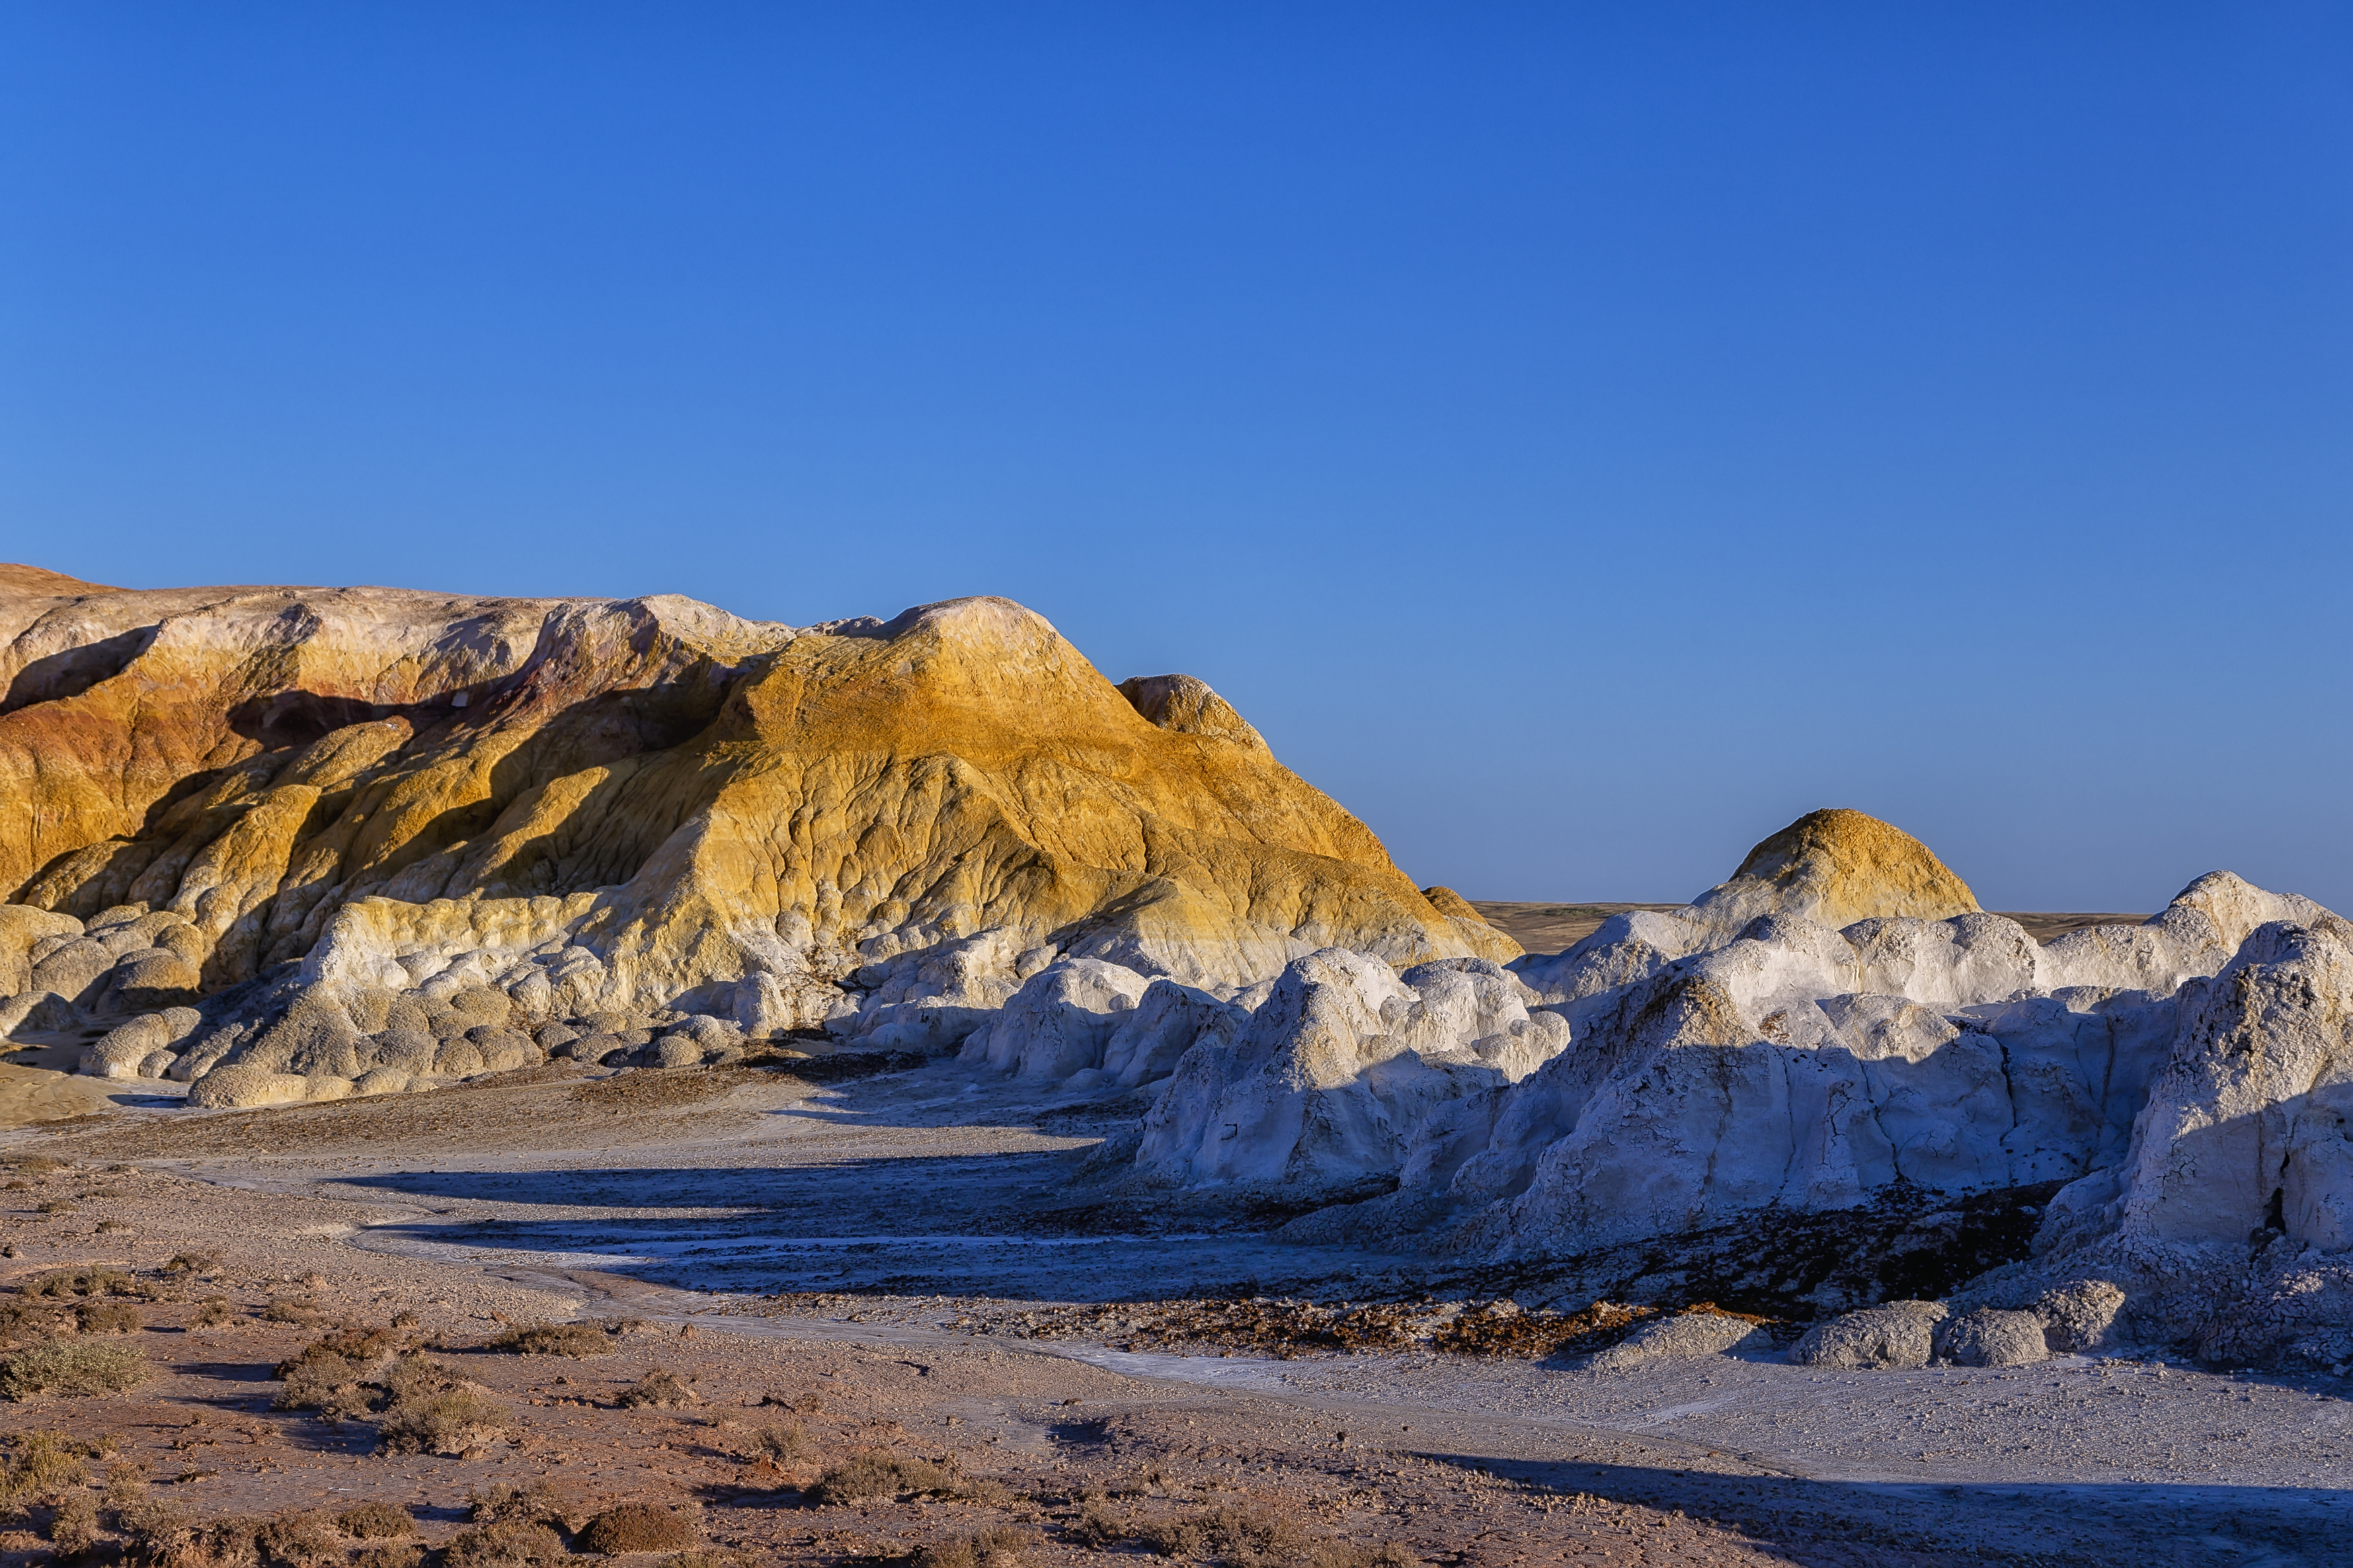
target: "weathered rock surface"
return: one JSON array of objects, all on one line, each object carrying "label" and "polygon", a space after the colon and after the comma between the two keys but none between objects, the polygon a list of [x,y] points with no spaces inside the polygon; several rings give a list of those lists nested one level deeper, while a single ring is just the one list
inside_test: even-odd
[{"label": "weathered rock surface", "polygon": [[1927,1366],[1935,1353],[1935,1335],[1947,1315],[1947,1308],[1936,1301],[1900,1300],[1837,1317],[1812,1327],[1790,1352],[1790,1359],[1799,1363],[1842,1369],[1904,1369]]},{"label": "weathered rock surface", "polygon": [[[1199,680],[1167,675],[1112,686],[1040,618],[1002,599],[968,599],[807,629],[745,621],[675,595],[625,601],[477,599],[382,589],[234,588],[125,592],[17,567],[0,574],[1,991],[54,994],[77,1022],[98,1024],[194,1004],[205,1016],[172,1076],[212,1084],[197,1103],[260,1103],[442,1080],[539,1056],[546,1026],[680,1061],[702,1037],[676,1029],[698,1016],[755,1037],[807,1026],[937,1047],[965,1038],[1050,963],[1087,960],[1228,995],[1334,943],[1398,964],[1517,952],[1470,912],[1424,900],[1361,824],[1279,765],[1257,733]],[[127,1043],[92,1059],[117,1071]]]},{"label": "weathered rock surface", "polygon": [[[2080,928],[2042,945],[2010,920],[1975,910],[1968,890],[1915,842],[1853,813],[1817,813],[1759,846],[1735,878],[1686,908],[1616,915],[1566,953],[1524,957],[1485,981],[1484,1002],[1439,1005],[1423,969],[1399,975],[1326,952],[1293,963],[1243,1026],[1187,1053],[1145,1121],[1137,1170],[1194,1187],[1251,1184],[1301,1194],[1393,1181],[1396,1192],[1323,1211],[1285,1227],[1298,1240],[1361,1242],[1475,1264],[1543,1261],[1573,1274],[1593,1258],[1598,1289],[1629,1253],[1773,1215],[1862,1210],[1894,1194],[2019,1194],[2041,1261],[1965,1303],[1977,1316],[1953,1329],[1954,1357],[2000,1365],[2036,1353],[2195,1339],[2213,1359],[2353,1365],[2353,928],[2316,904],[2211,872],[2141,925]],[[1518,1049],[1491,1031],[1510,1007]],[[1859,917],[1835,929],[1804,912]],[[1851,1305],[1841,1284],[1821,1304]]]},{"label": "weathered rock surface", "polygon": [[1937,1359],[1970,1367],[2006,1367],[2030,1364],[2049,1359],[2044,1325],[2034,1312],[1978,1309],[1947,1319],[1936,1328],[1934,1350]]}]

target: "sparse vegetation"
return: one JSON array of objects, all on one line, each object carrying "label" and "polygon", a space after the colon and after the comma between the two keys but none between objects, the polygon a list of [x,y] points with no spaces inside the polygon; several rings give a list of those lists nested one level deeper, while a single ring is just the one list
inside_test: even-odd
[{"label": "sparse vegetation", "polygon": [[649,1503],[631,1502],[609,1509],[590,1519],[575,1542],[583,1550],[605,1555],[685,1548],[694,1543],[696,1532],[687,1521],[668,1510]]},{"label": "sparse vegetation", "polygon": [[489,1342],[491,1350],[532,1355],[555,1355],[582,1359],[611,1353],[614,1348],[606,1331],[595,1324],[546,1322],[510,1328]]},{"label": "sparse vegetation", "polygon": [[780,1464],[787,1464],[805,1457],[815,1447],[804,1428],[796,1422],[765,1426],[754,1429],[748,1439],[753,1455],[771,1459]]},{"label": "sparse vegetation", "polygon": [[88,1490],[75,1490],[66,1494],[56,1504],[45,1533],[51,1543],[62,1552],[70,1554],[85,1551],[96,1541],[100,1526],[98,1501]]},{"label": "sparse vegetation", "polygon": [[90,1447],[54,1433],[36,1432],[0,1439],[6,1447],[5,1463],[0,1463],[0,1500],[12,1504],[89,1484],[90,1475],[85,1460]]},{"label": "sparse vegetation", "polygon": [[325,1315],[314,1301],[272,1298],[259,1315],[264,1321],[302,1325],[316,1324]]},{"label": "sparse vegetation", "polygon": [[462,1531],[441,1549],[442,1568],[530,1568],[538,1564],[561,1563],[567,1554],[561,1538],[545,1525],[512,1521],[501,1521]]},{"label": "sparse vegetation", "polygon": [[234,1321],[236,1310],[225,1296],[211,1296],[204,1299],[194,1319],[194,1326],[200,1328],[221,1326]]},{"label": "sparse vegetation", "polygon": [[363,1548],[354,1554],[351,1562],[351,1568],[417,1568],[425,1556],[425,1549],[419,1542],[376,1544]]},{"label": "sparse vegetation", "polygon": [[629,1408],[676,1408],[700,1402],[699,1398],[686,1384],[667,1370],[656,1370],[617,1395],[619,1405]]},{"label": "sparse vegetation", "polygon": [[182,1252],[176,1254],[162,1267],[162,1272],[172,1275],[205,1276],[216,1272],[220,1266],[218,1255],[203,1252]]},{"label": "sparse vegetation", "polygon": [[479,1387],[458,1377],[451,1370],[417,1354],[401,1356],[385,1382],[391,1401],[379,1428],[379,1436],[387,1451],[473,1458],[506,1435],[513,1426],[512,1415]]},{"label": "sparse vegetation", "polygon": [[831,1506],[911,1495],[956,1495],[967,1489],[960,1478],[945,1466],[872,1449],[860,1451],[827,1469],[810,1494],[820,1504]]},{"label": "sparse vegetation", "polygon": [[333,1331],[272,1371],[286,1385],[273,1400],[274,1408],[315,1410],[329,1422],[373,1414],[388,1395],[377,1369],[392,1342],[388,1331],[363,1327]]},{"label": "sparse vegetation", "polygon": [[578,1512],[571,1500],[543,1478],[536,1478],[520,1486],[497,1481],[470,1493],[467,1520],[471,1523],[483,1524],[504,1521],[543,1524],[567,1532],[572,1529]]},{"label": "sparse vegetation", "polygon": [[88,1267],[53,1271],[40,1276],[20,1288],[20,1294],[33,1298],[60,1299],[112,1295],[134,1296],[141,1293],[137,1281],[123,1269],[107,1267]]},{"label": "sparse vegetation", "polygon": [[1103,1546],[1130,1540],[1160,1556],[1216,1563],[1224,1568],[1421,1568],[1421,1559],[1396,1542],[1360,1544],[1314,1538],[1294,1520],[1262,1507],[1229,1506],[1189,1516],[1126,1524],[1098,1505],[1083,1506],[1071,1533],[1087,1545]]},{"label": "sparse vegetation", "polygon": [[119,1334],[135,1332],[143,1325],[139,1307],[127,1302],[100,1300],[85,1303],[78,1308],[75,1314],[79,1330],[85,1334]]},{"label": "sparse vegetation", "polygon": [[407,1510],[381,1500],[371,1500],[345,1510],[337,1515],[335,1522],[343,1534],[358,1540],[394,1540],[406,1538],[416,1534],[415,1521]]},{"label": "sparse vegetation", "polygon": [[145,1356],[124,1346],[83,1342],[54,1340],[16,1351],[0,1361],[0,1398],[14,1401],[42,1394],[69,1396],[89,1396],[125,1390],[144,1382],[152,1372]]},{"label": "sparse vegetation", "polygon": [[1026,1552],[1036,1545],[1035,1538],[1027,1531],[1010,1526],[999,1526],[960,1536],[925,1547],[915,1557],[915,1568],[1019,1568]]},{"label": "sparse vegetation", "polygon": [[1101,1496],[1091,1496],[1082,1500],[1076,1516],[1064,1531],[1071,1538],[1089,1547],[1104,1547],[1128,1540],[1135,1533],[1130,1523],[1113,1511]]},{"label": "sparse vegetation", "polygon": [[292,1511],[279,1514],[264,1521],[255,1534],[255,1544],[265,1563],[293,1568],[324,1568],[331,1563],[340,1566],[345,1556],[341,1533],[329,1515],[315,1511]]}]

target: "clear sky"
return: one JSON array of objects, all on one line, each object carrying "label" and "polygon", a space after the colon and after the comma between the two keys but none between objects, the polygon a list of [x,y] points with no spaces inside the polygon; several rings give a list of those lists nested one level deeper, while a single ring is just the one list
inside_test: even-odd
[{"label": "clear sky", "polygon": [[1048,615],[1110,678],[1184,669],[1226,692],[1294,768],[1367,819],[1410,874],[1483,898],[1683,899],[1725,876],[1749,843],[1814,805],[1855,805],[1918,833],[1997,908],[2147,910],[2217,865],[2353,910],[2347,708],[2353,481],[2353,12],[2299,4],[1152,5],[19,4],[0,10],[0,554],[112,583],[362,582],[518,595],[683,592],[752,616],[805,623],[975,593],[1006,594]]}]

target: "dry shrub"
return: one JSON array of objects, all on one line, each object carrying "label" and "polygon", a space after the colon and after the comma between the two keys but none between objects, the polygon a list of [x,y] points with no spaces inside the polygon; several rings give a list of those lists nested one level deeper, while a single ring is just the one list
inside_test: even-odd
[{"label": "dry shrub", "polygon": [[212,1296],[203,1300],[194,1319],[194,1326],[199,1328],[218,1326],[232,1321],[236,1314],[234,1307],[224,1296]]},{"label": "dry shrub", "polygon": [[1026,1552],[1036,1545],[1035,1538],[1018,1528],[999,1525],[924,1547],[915,1557],[915,1568],[1019,1568]]},{"label": "dry shrub", "polygon": [[99,1222],[94,1228],[96,1234],[123,1233],[131,1231],[133,1227],[126,1222],[111,1219],[106,1219]]},{"label": "dry shrub", "polygon": [[179,1252],[161,1267],[165,1274],[200,1276],[212,1274],[219,1268],[221,1261],[217,1255],[206,1252]]},{"label": "dry shrub", "polygon": [[613,1347],[606,1331],[594,1324],[547,1322],[509,1329],[491,1341],[488,1349],[528,1355],[556,1355],[582,1359],[611,1353]]},{"label": "dry shrub", "polygon": [[761,1426],[751,1433],[749,1441],[754,1456],[766,1458],[780,1463],[790,1463],[808,1454],[815,1447],[806,1432],[797,1422]]},{"label": "dry shrub", "polygon": [[1065,1534],[1089,1547],[1106,1547],[1129,1539],[1134,1533],[1132,1526],[1116,1513],[1099,1497],[1090,1497],[1082,1500],[1075,1519],[1066,1527]]},{"label": "dry shrub", "polygon": [[61,1309],[37,1304],[19,1300],[0,1304],[0,1336],[20,1338],[29,1334],[47,1334],[55,1331],[62,1321]]},{"label": "dry shrub", "polygon": [[363,1365],[374,1363],[391,1350],[396,1341],[387,1330],[361,1324],[334,1329],[302,1349],[297,1355],[273,1368],[273,1375],[283,1380],[295,1374],[306,1363],[325,1359]]},{"label": "dry shrub", "polygon": [[1318,1542],[1309,1551],[1305,1568],[1426,1568],[1422,1559],[1402,1543],[1392,1542],[1361,1544],[1334,1542]]},{"label": "dry shrub", "polygon": [[380,1407],[384,1398],[375,1369],[386,1347],[385,1337],[373,1331],[339,1331],[323,1337],[273,1370],[286,1384],[273,1399],[273,1408],[314,1410],[329,1422],[369,1415]]},{"label": "dry shrub", "polygon": [[555,1531],[544,1525],[517,1521],[502,1520],[462,1531],[441,1549],[442,1568],[529,1568],[533,1565],[561,1563],[566,1555],[565,1545]]},{"label": "dry shrub", "polygon": [[107,1474],[102,1500],[107,1509],[118,1510],[135,1506],[145,1495],[146,1482],[143,1463],[124,1463],[112,1466]]},{"label": "dry shrub", "polygon": [[341,1535],[330,1515],[314,1511],[292,1511],[277,1514],[262,1523],[254,1539],[265,1562],[277,1568],[323,1568],[327,1564],[342,1564],[345,1553]]},{"label": "dry shrub", "polygon": [[[1295,1521],[1264,1508],[1230,1506],[1187,1518],[1158,1521],[1124,1529],[1105,1512],[1098,1516],[1099,1526],[1110,1535],[1082,1537],[1091,1544],[1105,1544],[1121,1538],[1131,1539],[1161,1556],[1204,1560],[1231,1568],[1421,1568],[1421,1560],[1398,1542],[1358,1544],[1312,1538]],[[1090,1521],[1086,1510],[1082,1509],[1082,1528]]]},{"label": "dry shrub", "polygon": [[47,1157],[29,1156],[10,1162],[9,1168],[24,1173],[35,1174],[46,1174],[72,1168],[69,1163]]},{"label": "dry shrub", "polygon": [[343,1510],[336,1516],[335,1522],[344,1535],[360,1540],[394,1540],[406,1538],[417,1533],[414,1520],[406,1510],[379,1500],[364,1502]]},{"label": "dry shrub", "polygon": [[259,1315],[264,1321],[304,1325],[315,1324],[325,1315],[314,1301],[272,1298]]},{"label": "dry shrub", "polygon": [[513,1425],[509,1412],[477,1388],[467,1386],[395,1405],[378,1431],[383,1446],[391,1452],[431,1454],[467,1458],[478,1458],[491,1443],[502,1438]]},{"label": "dry shrub", "polygon": [[861,1450],[827,1470],[810,1493],[816,1501],[828,1506],[872,1500],[911,1494],[959,1494],[967,1489],[954,1470],[927,1461],[896,1456],[879,1450]]},{"label": "dry shrub", "polygon": [[361,1549],[352,1559],[351,1568],[418,1568],[427,1549],[420,1543],[410,1542],[395,1544],[378,1544]]},{"label": "dry shrub", "polygon": [[19,1350],[0,1361],[0,1399],[19,1400],[39,1394],[84,1396],[123,1391],[145,1381],[152,1372],[144,1354],[120,1345],[55,1340]]},{"label": "dry shrub", "polygon": [[667,1370],[656,1370],[617,1395],[617,1403],[624,1407],[673,1408],[698,1403],[700,1399],[687,1384]]},{"label": "dry shrub", "polygon": [[79,1212],[77,1205],[62,1200],[49,1200],[39,1205],[37,1212],[47,1215],[70,1215]]},{"label": "dry shrub", "polygon": [[145,1504],[137,1517],[121,1520],[121,1527],[129,1539],[128,1560],[159,1568],[253,1568],[259,1560],[257,1539],[266,1525],[262,1521],[232,1516],[197,1522],[172,1505]]},{"label": "dry shrub", "polygon": [[5,1438],[7,1451],[4,1467],[0,1467],[0,1500],[12,1503],[87,1485],[90,1478],[84,1458],[89,1447],[55,1433],[37,1432]]},{"label": "dry shrub", "polygon": [[582,1550],[606,1555],[650,1551],[683,1549],[693,1545],[697,1534],[688,1521],[664,1508],[645,1502],[631,1502],[609,1509],[590,1519],[575,1543]]},{"label": "dry shrub", "polygon": [[1229,1506],[1187,1519],[1155,1522],[1137,1531],[1136,1538],[1157,1554],[1173,1557],[1203,1558],[1235,1568],[1256,1568],[1303,1563],[1317,1544],[1293,1520],[1261,1508]]},{"label": "dry shrub", "polygon": [[57,1299],[110,1295],[139,1295],[138,1282],[125,1270],[106,1267],[84,1267],[53,1271],[40,1276],[19,1289],[27,1297]]},{"label": "dry shrub", "polygon": [[56,1506],[45,1532],[47,1538],[63,1552],[71,1553],[85,1550],[95,1542],[100,1523],[97,1500],[86,1491],[73,1491],[62,1498]]},{"label": "dry shrub", "polygon": [[475,1385],[458,1377],[448,1368],[413,1352],[398,1358],[383,1379],[390,1401],[378,1437],[388,1451],[474,1458],[512,1428],[511,1414]]},{"label": "dry shrub", "polygon": [[705,1550],[696,1550],[674,1554],[662,1560],[655,1568],[746,1568],[745,1560],[734,1554]]},{"label": "dry shrub", "polygon": [[79,1330],[84,1333],[127,1333],[138,1331],[142,1325],[142,1313],[137,1307],[126,1302],[95,1301],[83,1304],[77,1309],[76,1318]]},{"label": "dry shrub", "polygon": [[111,1504],[115,1515],[115,1527],[136,1548],[149,1548],[143,1554],[153,1557],[153,1546],[188,1528],[190,1522],[184,1509],[175,1502],[142,1496],[133,1500]]},{"label": "dry shrub", "polygon": [[498,1481],[469,1493],[468,1522],[483,1524],[503,1521],[543,1524],[569,1533],[579,1511],[571,1499],[543,1478],[535,1478],[520,1486]]}]

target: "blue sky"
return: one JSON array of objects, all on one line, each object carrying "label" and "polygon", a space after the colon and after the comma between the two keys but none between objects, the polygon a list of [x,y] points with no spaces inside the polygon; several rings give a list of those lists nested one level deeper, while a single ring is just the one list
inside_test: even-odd
[{"label": "blue sky", "polygon": [[1189,670],[1228,693],[1293,766],[1367,819],[1411,874],[1484,898],[1683,899],[1726,875],[1749,843],[1813,805],[1856,805],[1921,835],[1996,908],[2148,909],[2216,865],[2353,910],[2347,728],[2353,405],[2353,16],[2310,5],[607,5],[16,4],[0,19],[0,554],[115,583],[365,582],[507,594],[683,594],[799,624],[979,592],[1044,612],[1109,676]]}]

